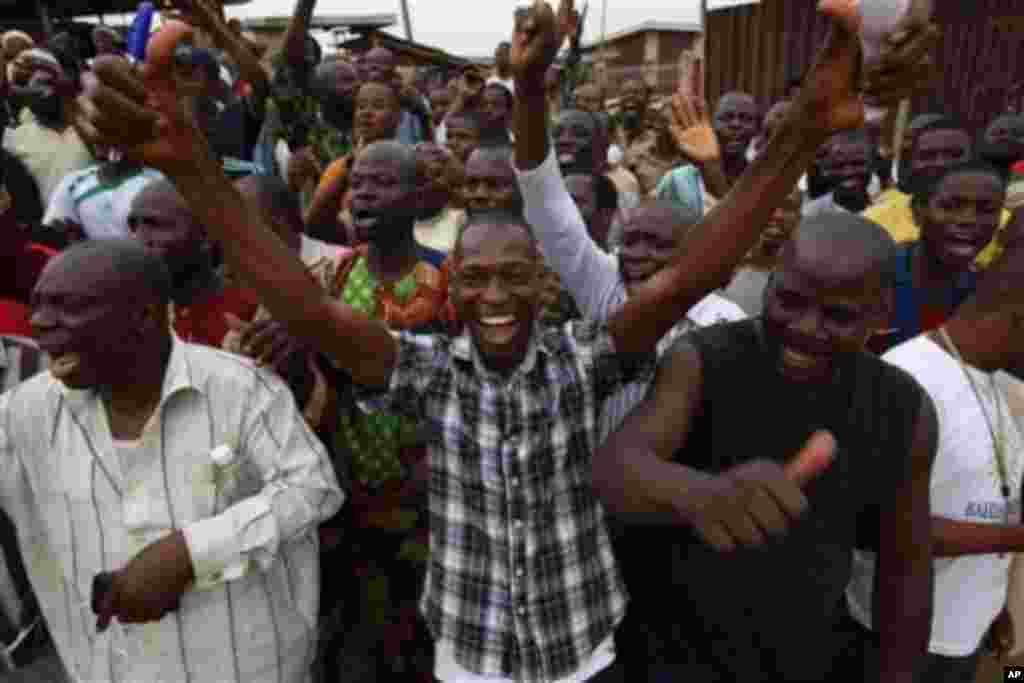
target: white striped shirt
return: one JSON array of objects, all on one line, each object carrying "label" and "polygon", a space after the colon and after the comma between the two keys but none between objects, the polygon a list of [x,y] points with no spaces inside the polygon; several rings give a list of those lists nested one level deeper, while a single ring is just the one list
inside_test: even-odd
[{"label": "white striped shirt", "polygon": [[[46,372],[0,396],[0,503],[16,522],[30,577],[59,651],[72,678],[85,683],[298,683],[307,681],[314,652],[319,591],[317,525],[337,511],[344,500],[324,449],[306,425],[287,387],[279,380],[235,355],[175,340],[159,405],[143,432],[132,461],[121,464],[109,427],[104,404],[94,391],[71,391]],[[154,624],[118,626],[98,635],[89,604],[92,580],[98,572],[120,569],[147,544],[166,536],[173,529],[184,529],[198,583],[183,595],[180,609]],[[210,453],[221,444],[231,446],[237,455],[231,467],[215,467]]]}]

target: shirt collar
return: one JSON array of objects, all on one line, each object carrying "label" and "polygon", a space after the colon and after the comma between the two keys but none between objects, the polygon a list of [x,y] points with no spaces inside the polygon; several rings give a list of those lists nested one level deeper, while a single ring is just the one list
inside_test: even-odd
[{"label": "shirt collar", "polygon": [[[452,342],[451,351],[452,356],[461,361],[473,364],[475,372],[482,377],[496,381],[508,381],[509,377],[503,376],[487,368],[483,363],[468,330],[464,329],[462,333]],[[552,355],[550,343],[539,324],[535,322],[528,349],[525,358],[515,369],[512,374],[526,375],[532,372],[536,366],[539,354]]]},{"label": "shirt collar", "polygon": [[9,367],[9,360],[5,340],[0,336],[0,368],[5,369]]},{"label": "shirt collar", "polygon": [[[172,333],[172,350],[165,372],[163,386],[159,405],[162,407],[170,398],[180,392],[192,390],[202,394],[205,390],[195,382],[193,371],[188,356],[188,345]],[[76,390],[68,387],[58,382],[60,390],[70,405],[74,407],[82,406],[95,398],[97,394],[94,389]]]}]

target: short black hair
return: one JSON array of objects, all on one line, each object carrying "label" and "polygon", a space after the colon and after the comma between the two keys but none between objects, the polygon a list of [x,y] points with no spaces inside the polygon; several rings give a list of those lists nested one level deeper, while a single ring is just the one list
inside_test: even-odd
[{"label": "short black hair", "polygon": [[1007,180],[1004,174],[995,166],[983,160],[973,159],[966,162],[956,164],[942,170],[933,177],[919,179],[914,183],[912,204],[916,206],[925,206],[934,196],[944,181],[952,176],[967,174],[983,174],[990,175],[998,180],[1002,187],[1007,188]]},{"label": "short black hair", "polygon": [[459,231],[453,251],[457,255],[461,253],[461,244],[464,236],[470,228],[480,225],[515,225],[521,227],[527,235],[534,249],[539,251],[538,243],[534,231],[521,212],[502,210],[477,211],[469,214],[466,222]]},{"label": "short black hair", "polygon": [[173,281],[169,270],[163,258],[146,248],[134,238],[96,238],[75,243],[59,253],[58,258],[80,260],[104,259],[118,275],[119,280],[136,291],[140,288],[148,293],[159,302],[165,303],[170,300],[173,287]]},{"label": "short black hair", "polygon": [[963,132],[970,140],[972,136],[969,129],[963,122],[952,116],[943,116],[935,120],[930,122],[920,127],[914,136],[912,148],[912,156],[916,154],[921,139],[929,133],[939,131],[954,131]]},{"label": "short black hair", "polygon": [[878,272],[883,276],[883,287],[891,287],[896,275],[893,265],[896,252],[896,243],[887,230],[877,223],[859,215],[845,212],[837,212],[804,218],[795,230],[792,238],[785,248],[794,249],[802,242],[822,242],[825,246],[824,252],[836,255],[836,262],[847,267],[862,268],[864,273]]}]

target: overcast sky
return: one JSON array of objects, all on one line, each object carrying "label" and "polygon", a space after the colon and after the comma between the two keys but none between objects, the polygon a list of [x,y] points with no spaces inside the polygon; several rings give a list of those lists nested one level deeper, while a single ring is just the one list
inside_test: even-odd
[{"label": "overcast sky", "polygon": [[[513,8],[526,3],[519,0],[409,0],[414,40],[438,47],[457,55],[480,56],[492,54],[495,45],[511,33]],[[646,20],[675,21],[699,21],[699,0],[608,0],[608,33],[614,32]],[[400,21],[392,31],[403,36],[399,0],[379,0],[369,4],[364,0],[319,0],[316,13],[330,14],[395,13]],[[295,0],[254,0],[241,8],[229,8],[230,13],[237,16],[277,16],[290,14]],[[600,36],[602,0],[590,0],[586,40],[592,40]],[[585,0],[576,0],[581,9]]]}]

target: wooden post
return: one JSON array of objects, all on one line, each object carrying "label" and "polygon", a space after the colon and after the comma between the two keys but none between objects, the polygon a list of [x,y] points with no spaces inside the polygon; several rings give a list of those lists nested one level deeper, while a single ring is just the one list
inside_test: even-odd
[{"label": "wooden post", "polygon": [[401,6],[403,18],[403,21],[406,38],[409,42],[413,42],[413,37],[410,14],[408,4],[408,0],[401,0]]}]

